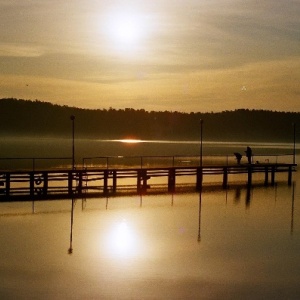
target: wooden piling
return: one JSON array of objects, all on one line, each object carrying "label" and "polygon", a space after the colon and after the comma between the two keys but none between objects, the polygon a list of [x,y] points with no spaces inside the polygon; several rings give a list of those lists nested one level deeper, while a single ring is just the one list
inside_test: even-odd
[{"label": "wooden piling", "polygon": [[10,195],[10,173],[8,172],[5,173],[6,177],[5,175],[6,179],[5,189],[6,191],[5,196],[8,198]]},{"label": "wooden piling", "polygon": [[226,189],[228,184],[228,169],[229,168],[225,167],[223,169],[223,188]]},{"label": "wooden piling", "polygon": [[269,178],[268,173],[269,173],[268,170],[268,166],[266,166],[265,169],[265,176],[264,185],[267,186],[268,184],[268,176]]},{"label": "wooden piling", "polygon": [[82,172],[79,172],[76,174],[78,182],[77,189],[77,193],[80,195],[82,195],[82,185],[83,181],[82,176],[83,175]]},{"label": "wooden piling", "polygon": [[203,178],[203,171],[202,167],[198,167],[196,171],[196,190],[198,191],[202,190]]},{"label": "wooden piling", "polygon": [[176,177],[175,168],[171,168],[169,169],[168,178],[168,192],[175,192]]},{"label": "wooden piling", "polygon": [[43,195],[46,196],[47,196],[48,192],[48,174],[47,172],[43,172],[44,183],[43,188]]},{"label": "wooden piling", "polygon": [[30,172],[29,174],[30,180],[30,197],[32,197],[33,199],[34,195],[34,172]]},{"label": "wooden piling", "polygon": [[115,170],[113,170],[113,187],[112,188],[113,192],[116,192],[117,188],[117,171]]},{"label": "wooden piling", "polygon": [[271,169],[271,185],[274,186],[275,184],[275,169],[276,171],[275,166],[272,166]]},{"label": "wooden piling", "polygon": [[248,187],[252,185],[252,167],[250,164],[248,167],[248,171],[247,169],[248,173],[248,182],[247,183]]},{"label": "wooden piling", "polygon": [[71,197],[73,196],[73,171],[69,171],[68,174],[68,196]]},{"label": "wooden piling", "polygon": [[108,177],[109,173],[108,170],[104,170],[103,175],[103,192],[106,193],[108,192]]},{"label": "wooden piling", "polygon": [[293,167],[289,166],[288,171],[288,185],[291,186],[292,184],[292,168]]}]

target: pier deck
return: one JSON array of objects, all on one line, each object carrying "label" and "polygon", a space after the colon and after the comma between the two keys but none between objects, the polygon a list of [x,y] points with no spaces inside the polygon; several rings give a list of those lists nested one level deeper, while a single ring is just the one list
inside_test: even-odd
[{"label": "pier deck", "polygon": [[297,164],[291,163],[263,163],[261,164],[248,164],[214,165],[169,167],[113,168],[87,168],[72,170],[68,169],[60,170],[13,171],[0,171],[0,201],[13,201],[80,198],[112,195],[120,190],[129,189],[138,194],[145,193],[151,189],[155,188],[155,184],[149,183],[156,178],[161,181],[160,185],[164,186],[166,192],[173,193],[180,184],[176,182],[179,177],[184,177],[189,178],[197,191],[201,190],[203,186],[203,177],[211,175],[217,175],[221,176],[220,182],[223,188],[227,188],[230,184],[229,180],[231,175],[236,174],[246,174],[245,179],[245,183],[249,188],[253,183],[253,173],[264,173],[260,180],[266,185],[275,185],[275,173],[286,173],[288,186],[292,184],[292,174],[296,169]]}]

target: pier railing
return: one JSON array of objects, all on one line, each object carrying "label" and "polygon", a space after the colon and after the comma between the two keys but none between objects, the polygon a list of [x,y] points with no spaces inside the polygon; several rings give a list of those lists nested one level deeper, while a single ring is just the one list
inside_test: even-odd
[{"label": "pier railing", "polygon": [[[199,155],[176,155],[170,156],[167,155],[163,156],[107,156],[87,157],[83,158],[80,164],[77,160],[76,169],[115,168],[134,168],[169,167],[199,166],[200,162],[200,158]],[[20,157],[16,158],[10,157],[0,158],[0,171],[9,171],[22,170],[35,171],[49,169],[49,170],[70,169],[72,168],[72,157]],[[262,155],[254,155],[252,159],[252,163],[269,163],[273,164],[280,163],[293,163],[293,154],[264,154]],[[238,163],[233,155],[204,155],[202,158],[203,165],[209,166],[210,165],[230,165]],[[246,163],[246,158],[242,159],[241,164]]]},{"label": "pier railing", "polygon": [[[263,174],[263,177],[258,179],[266,184],[275,185],[275,173],[286,173],[289,186],[292,182],[292,174],[296,169],[296,164],[288,161],[288,154],[268,156],[256,156],[255,163],[249,164],[244,162],[238,163],[230,156],[203,156],[203,164],[199,166],[199,156],[163,156],[101,157],[84,159],[82,165],[78,165],[73,170],[71,165],[64,168],[53,167],[46,169],[36,168],[36,159],[32,160],[32,169],[0,169],[0,201],[10,201],[14,199],[50,199],[88,197],[113,194],[121,190],[129,190],[138,193],[145,193],[154,190],[159,186],[168,192],[174,192],[187,183],[191,184],[198,190],[202,189],[204,176],[207,179],[214,175],[225,189],[229,186],[229,180],[238,174],[248,186],[252,186],[254,179],[253,174]],[[70,158],[59,158],[64,161]],[[290,154],[290,161],[294,160]]]},{"label": "pier railing", "polygon": [[[83,158],[81,167],[86,169],[101,168],[134,168],[169,167],[181,167],[196,166],[200,165],[200,155],[175,155],[173,156],[110,156],[88,157]],[[252,157],[252,162],[257,164],[260,163],[264,164],[269,163],[273,164],[280,163],[293,163],[293,154],[284,154],[276,155],[272,154],[264,155],[256,155]],[[206,155],[202,157],[202,162],[204,166],[215,165],[232,165],[238,163],[234,155]],[[240,164],[246,163],[245,158]]]}]

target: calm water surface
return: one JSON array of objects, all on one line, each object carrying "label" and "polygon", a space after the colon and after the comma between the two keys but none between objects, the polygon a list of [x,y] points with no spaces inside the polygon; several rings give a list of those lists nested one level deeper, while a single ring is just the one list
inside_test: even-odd
[{"label": "calm water surface", "polygon": [[217,189],[203,192],[201,196],[197,193],[173,194],[91,199],[85,201],[77,200],[75,204],[73,234],[73,254],[67,254],[70,243],[70,232],[71,200],[4,203],[0,203],[0,298],[5,299],[300,299],[300,173],[293,174],[294,185],[290,187],[286,184],[287,174],[282,175],[283,180],[274,187],[255,187],[248,191],[243,187],[226,190]]},{"label": "calm water surface", "polygon": [[0,291],[1,299],[234,299],[299,299],[300,291],[300,192],[296,185],[289,187],[283,183],[276,187],[262,188],[252,188],[249,200],[245,189],[223,191],[203,192],[201,198],[201,214],[199,219],[199,203],[200,197],[198,193],[153,196],[92,199],[85,201],[77,200],[75,207],[73,235],[73,254],[68,254],[70,231],[70,200],[65,201],[14,203],[1,203],[0,232]]}]

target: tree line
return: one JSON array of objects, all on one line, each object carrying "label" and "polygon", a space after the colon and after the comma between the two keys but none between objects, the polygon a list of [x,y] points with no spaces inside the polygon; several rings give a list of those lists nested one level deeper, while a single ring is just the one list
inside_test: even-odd
[{"label": "tree line", "polygon": [[[70,137],[72,124],[70,118],[71,114],[75,116],[75,131],[78,138],[120,139],[125,138],[132,138],[156,140],[200,140],[200,120],[203,120],[203,139],[215,141],[239,141],[278,142],[293,142],[294,128],[296,128],[296,139],[300,139],[300,113],[292,112],[281,112],[265,110],[258,110],[238,109],[233,111],[213,112],[208,113],[194,112],[189,113],[166,111],[146,111],[142,109],[137,110],[132,108],[120,109],[84,109],[66,106],[62,106],[36,100],[34,101],[11,98],[7,99],[0,99],[0,135],[5,136],[49,136]],[[297,130],[297,124],[299,124],[299,130]]]}]

